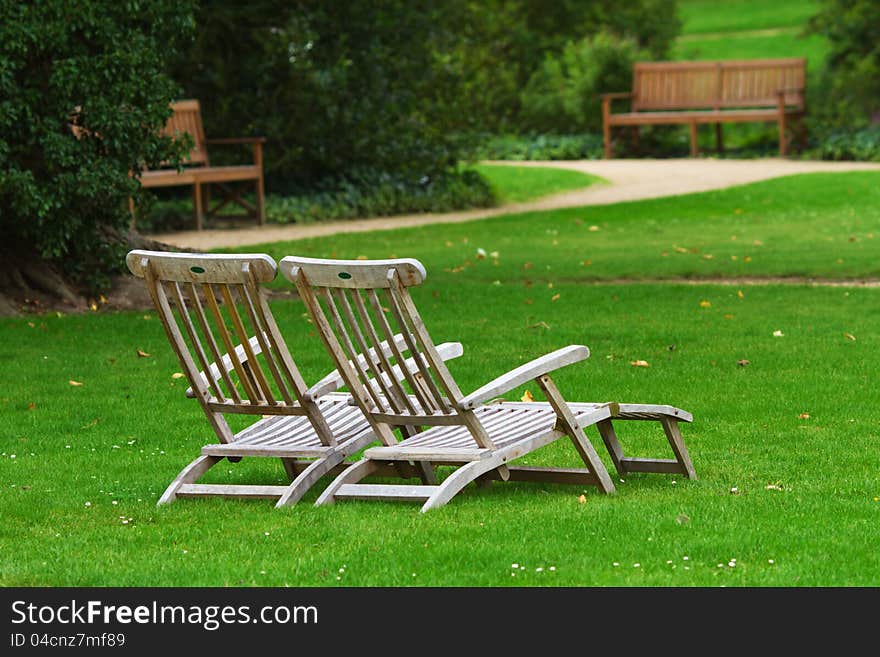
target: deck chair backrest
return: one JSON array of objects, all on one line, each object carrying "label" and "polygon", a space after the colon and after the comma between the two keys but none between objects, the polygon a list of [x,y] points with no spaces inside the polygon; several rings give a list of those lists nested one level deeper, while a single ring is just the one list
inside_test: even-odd
[{"label": "deck chair backrest", "polygon": [[184,161],[188,164],[209,166],[209,161],[205,133],[202,121],[199,100],[190,99],[171,103],[173,114],[164,127],[160,134],[176,139],[185,134],[192,135],[193,145],[188,156]]},{"label": "deck chair backrest", "polygon": [[[260,293],[259,284],[274,280],[277,269],[275,262],[267,255],[205,255],[134,250],[127,255],[127,264],[133,274],[144,279],[167,334],[195,394],[212,420],[221,440],[230,441],[232,434],[222,417],[223,412],[268,415],[308,415],[314,423],[322,424],[323,420],[315,404],[309,398],[306,385],[289,352],[266,302]],[[323,441],[332,444],[330,433],[318,431]]]},{"label": "deck chair backrest", "polygon": [[[296,285],[328,350],[354,398],[384,442],[391,441],[390,430],[396,426],[465,425],[479,447],[493,447],[490,439],[472,411],[459,410],[458,405],[463,396],[430,337],[407,288],[423,283],[426,273],[421,263],[412,259],[362,261],[326,260],[289,256],[279,262],[283,275]],[[388,351],[379,347],[384,340],[391,347]],[[359,352],[368,355],[363,359],[354,358]],[[402,371],[402,376],[393,375],[397,367]],[[400,333],[402,340],[394,339]]]}]

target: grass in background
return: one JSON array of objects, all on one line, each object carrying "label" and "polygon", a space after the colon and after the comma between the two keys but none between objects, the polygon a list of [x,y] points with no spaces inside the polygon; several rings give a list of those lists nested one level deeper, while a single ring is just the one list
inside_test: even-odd
[{"label": "grass in background", "polygon": [[[879,411],[861,391],[871,390],[880,331],[879,289],[784,286],[584,284],[628,272],[643,276],[707,273],[712,266],[722,273],[826,275],[842,259],[846,276],[876,275],[880,234],[877,174],[794,177],[715,193],[612,206],[513,216],[464,224],[325,238],[265,247],[277,257],[289,252],[356,257],[414,256],[423,259],[430,275],[415,297],[436,340],[462,340],[466,355],[450,364],[463,389],[470,390],[517,364],[567,343],[589,344],[591,360],[559,372],[557,380],[568,399],[673,403],[694,413],[696,421],[682,429],[700,478],[693,483],[674,476],[630,475],[612,498],[575,486],[505,483],[483,491],[472,486],[443,509],[421,516],[413,504],[351,503],[311,508],[320,485],[299,506],[279,511],[263,501],[184,500],[158,510],[153,504],[171,479],[211,434],[197,403],[182,397],[186,384],[170,375],[180,369],[153,312],[28,317],[0,321],[0,507],[0,585],[227,585],[280,586],[537,585],[876,586],[880,580],[880,559],[871,530],[880,515]],[[312,381],[330,366],[297,301],[274,301],[278,322],[305,374]],[[278,461],[247,459],[216,470],[230,482],[281,483],[284,474]],[[664,457],[665,442],[654,426],[634,422],[619,429],[630,453]],[[574,451],[561,442],[527,457],[531,464],[576,465]],[[475,248],[499,249],[499,258],[474,259]],[[727,256],[754,251],[748,270]],[[631,367],[640,358],[651,367]]]},{"label": "grass in background", "polygon": [[[610,205],[508,215],[467,223],[452,231],[449,224],[371,233],[368,239],[360,234],[340,234],[333,237],[265,245],[267,252],[277,258],[290,253],[319,257],[358,258],[416,257],[431,265],[428,275],[435,276],[437,270],[459,271],[457,278],[490,282],[511,283],[561,281],[586,282],[599,280],[774,276],[812,276],[841,279],[880,275],[880,172],[799,175],[706,193]],[[499,253],[499,259],[476,260],[476,248]]]},{"label": "grass in background", "polygon": [[559,193],[584,188],[603,180],[599,177],[577,171],[548,167],[530,167],[482,164],[478,164],[468,167],[475,170],[487,180],[500,201],[504,203],[524,202]]},{"label": "grass in background", "polygon": [[764,0],[725,0],[721,2],[714,0],[678,0],[679,15],[683,22],[682,35],[762,30],[789,27],[801,28],[818,10],[818,2],[814,0],[779,0],[770,4]]}]

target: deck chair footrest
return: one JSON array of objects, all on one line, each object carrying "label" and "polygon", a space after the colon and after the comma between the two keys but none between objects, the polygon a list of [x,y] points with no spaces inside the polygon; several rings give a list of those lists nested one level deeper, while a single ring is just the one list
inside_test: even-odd
[{"label": "deck chair footrest", "polygon": [[684,467],[675,459],[657,459],[645,458],[625,457],[620,460],[621,465],[628,472],[664,473],[675,474],[679,473],[686,474]]},{"label": "deck chair footrest", "polygon": [[231,497],[260,498],[272,499],[279,498],[287,491],[288,486],[258,485],[233,485],[211,484],[183,484],[176,493],[177,497],[206,497],[210,496]]},{"label": "deck chair footrest", "polygon": [[374,499],[383,500],[427,500],[438,490],[439,486],[417,485],[392,485],[370,484],[344,484],[333,494],[336,499],[340,498],[370,500]]}]

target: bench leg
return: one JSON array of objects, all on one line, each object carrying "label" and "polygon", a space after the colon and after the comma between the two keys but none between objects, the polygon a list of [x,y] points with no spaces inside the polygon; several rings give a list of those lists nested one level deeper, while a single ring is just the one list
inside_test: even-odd
[{"label": "bench leg", "polygon": [[196,182],[193,186],[193,203],[196,222],[196,230],[202,230],[203,224],[202,192],[200,183]]},{"label": "bench leg", "polygon": [[787,154],[786,125],[785,113],[780,112],[778,121],[779,135],[779,155],[784,158]]},{"label": "bench leg", "polygon": [[697,140],[698,136],[697,129],[697,125],[695,121],[691,121],[689,125],[690,133],[690,157],[697,157],[698,153],[698,145]]},{"label": "bench leg", "polygon": [[607,119],[603,124],[604,153],[605,159],[612,159],[611,135],[611,131]]}]

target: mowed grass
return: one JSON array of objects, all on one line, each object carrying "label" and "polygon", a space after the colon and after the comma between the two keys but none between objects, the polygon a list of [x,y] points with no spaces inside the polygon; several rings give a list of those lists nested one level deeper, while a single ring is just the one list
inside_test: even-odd
[{"label": "mowed grass", "polygon": [[506,203],[524,202],[559,193],[588,187],[603,180],[596,176],[572,170],[550,167],[531,167],[485,164],[476,164],[469,166],[486,178],[501,202]]},{"label": "mowed grass", "polygon": [[678,0],[679,15],[682,20],[682,35],[760,30],[784,27],[799,27],[806,23],[819,9],[819,3],[815,0],[780,0],[771,4],[763,0],[725,0],[721,2],[714,0]]},{"label": "mowed grass", "polygon": [[[466,391],[528,359],[572,342],[590,345],[592,358],[558,373],[557,382],[569,399],[674,404],[695,414],[695,422],[682,428],[700,479],[648,474],[626,476],[613,498],[576,486],[511,483],[468,489],[442,509],[423,515],[410,504],[353,502],[318,508],[310,506],[324,481],[298,506],[278,511],[262,501],[184,500],[162,509],[153,505],[165,486],[211,436],[196,402],[185,399],[177,364],[153,312],[34,316],[0,321],[0,506],[0,585],[578,586],[587,585],[656,586],[876,586],[880,580],[880,560],[871,529],[880,518],[880,432],[871,384],[877,368],[880,289],[794,285],[723,285],[637,282],[592,284],[634,270],[651,277],[654,264],[680,259],[665,275],[698,270],[706,253],[722,254],[738,225],[744,237],[765,240],[748,274],[775,275],[787,257],[800,264],[792,272],[825,276],[825,258],[845,257],[848,275],[874,276],[880,251],[867,232],[880,230],[874,173],[790,178],[718,193],[599,208],[515,216],[441,227],[412,229],[277,245],[258,250],[344,257],[416,256],[424,260],[430,276],[414,296],[436,340],[461,340],[466,354],[449,365]],[[304,374],[312,380],[330,367],[296,300],[274,300],[273,309]],[[282,484],[284,471],[276,460],[247,459],[215,468],[214,481]],[[631,454],[664,457],[668,450],[659,428],[647,423],[620,424],[620,436]],[[664,240],[695,234],[701,253],[656,254],[656,230],[675,220]],[[573,449],[561,441],[526,458],[529,464],[578,465]],[[476,247],[499,250],[499,258],[473,259]],[[737,276],[735,260],[717,271]],[[590,267],[568,259],[593,255]],[[587,435],[601,451],[601,441],[592,429]]]}]

